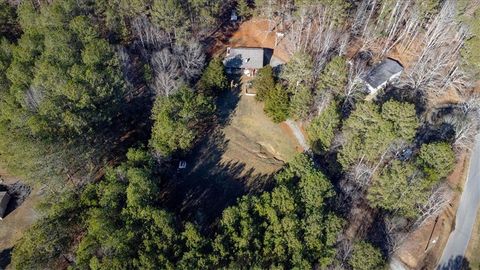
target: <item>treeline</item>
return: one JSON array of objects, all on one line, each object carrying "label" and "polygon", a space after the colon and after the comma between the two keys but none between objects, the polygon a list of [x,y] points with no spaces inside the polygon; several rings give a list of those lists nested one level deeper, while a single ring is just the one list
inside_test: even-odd
[{"label": "treeline", "polygon": [[[456,155],[470,148],[478,125],[472,119],[479,115],[476,101],[470,94],[472,75],[478,74],[478,58],[474,48],[478,47],[478,13],[465,11],[475,7],[473,1],[403,1],[399,0],[327,1],[211,1],[207,0],[121,1],[68,1],[24,2],[15,7],[5,2],[0,3],[0,93],[0,159],[10,172],[51,187],[53,199],[46,202],[43,216],[25,235],[15,248],[12,259],[15,269],[51,268],[108,269],[155,268],[313,268],[380,269],[410,232],[441,211],[452,191],[444,182],[455,164]],[[276,174],[274,188],[256,195],[246,195],[224,211],[217,224],[204,224],[183,220],[166,210],[160,195],[171,174],[165,172],[169,159],[192,148],[215,119],[215,98],[228,86],[221,59],[208,59],[203,46],[206,38],[230,15],[231,7],[236,6],[243,19],[255,15],[270,18],[282,27],[293,55],[277,77],[269,66],[261,70],[254,82],[258,100],[265,103],[265,112],[275,123],[291,118],[304,122],[314,156],[300,155]],[[362,77],[373,64],[399,45],[405,50],[418,46],[419,57],[396,83],[372,102],[364,101]],[[433,101],[449,89],[456,89],[462,99],[449,114],[438,113],[435,120],[424,112],[436,109]],[[145,148],[128,150],[125,162],[103,169],[106,163],[116,163],[132,145],[149,145]],[[353,57],[347,57],[347,48],[357,43],[363,48]],[[128,142],[123,141],[139,129],[143,135]],[[370,219],[375,219],[383,230],[365,231],[374,225]],[[92,181],[104,173],[99,181]]]},{"label": "treeline", "polygon": [[[198,130],[192,129],[204,117],[213,115],[213,95],[226,86],[226,79],[220,62],[215,60],[200,83],[199,78],[205,68],[206,58],[203,47],[199,42],[215,27],[221,13],[228,3],[221,4],[215,1],[127,1],[54,1],[50,3],[23,1],[16,7],[3,0],[0,7],[1,36],[0,45],[0,155],[2,164],[13,174],[23,177],[32,184],[46,184],[53,191],[81,184],[101,174],[102,168],[110,161],[124,155],[126,148],[133,144],[148,143],[151,121],[155,122],[152,144],[156,149],[166,155],[176,149],[184,149],[190,144]],[[172,140],[170,150],[159,144],[169,144],[168,139],[186,141],[179,146]],[[149,114],[154,106],[152,120]],[[188,133],[182,133],[181,129],[188,129]]]},{"label": "treeline", "polygon": [[[299,155],[275,176],[276,184],[272,191],[242,197],[237,204],[224,210],[218,225],[208,236],[196,224],[182,221],[163,209],[160,199],[162,176],[155,172],[155,159],[143,149],[131,149],[127,154],[128,160],[120,166],[109,169],[101,182],[89,184],[79,192],[68,192],[47,205],[46,216],[33,226],[16,246],[13,255],[13,265],[15,269],[58,268],[66,262],[76,269],[146,269],[253,268],[300,268],[325,267],[332,264],[335,258],[335,244],[344,224],[343,220],[328,209],[335,194],[332,184],[315,166],[307,155]],[[362,248],[358,252],[366,253]]]}]

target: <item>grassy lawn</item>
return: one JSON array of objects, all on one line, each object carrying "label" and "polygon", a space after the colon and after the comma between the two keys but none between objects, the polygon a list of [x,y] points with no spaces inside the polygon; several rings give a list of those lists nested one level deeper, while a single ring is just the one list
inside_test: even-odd
[{"label": "grassy lawn", "polygon": [[223,94],[217,105],[220,125],[208,134],[204,138],[186,158],[187,164],[187,169],[181,172],[176,181],[168,189],[170,207],[181,213],[188,218],[194,219],[203,224],[211,224],[221,213],[224,208],[234,203],[238,197],[245,193],[262,191],[272,183],[272,175],[297,153],[295,140],[277,124],[273,123],[263,112],[263,104],[256,102],[254,97],[241,95],[240,91],[232,90]]}]

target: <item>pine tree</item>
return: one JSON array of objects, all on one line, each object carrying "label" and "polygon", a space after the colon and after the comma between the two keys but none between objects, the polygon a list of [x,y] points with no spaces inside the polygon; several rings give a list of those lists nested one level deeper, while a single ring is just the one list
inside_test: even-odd
[{"label": "pine tree", "polygon": [[353,252],[348,262],[350,266],[351,266],[353,270],[379,270],[384,269],[385,261],[379,249],[375,247],[371,244],[364,241],[359,242],[355,243],[353,248]]},{"label": "pine tree", "polygon": [[225,73],[224,67],[222,62],[219,58],[215,58],[211,60],[206,69],[205,69],[199,82],[199,87],[203,92],[217,93],[220,91],[225,90],[228,86],[228,80]]},{"label": "pine tree", "polygon": [[289,115],[289,99],[288,94],[282,86],[279,84],[271,90],[265,100],[264,111],[275,123],[279,123],[286,120]]},{"label": "pine tree", "polygon": [[348,73],[348,68],[346,58],[341,56],[336,56],[328,63],[320,75],[317,83],[317,87],[319,91],[326,91],[324,90],[332,91],[336,95],[342,97],[344,94],[344,89],[347,83]]},{"label": "pine tree", "polygon": [[273,70],[271,66],[267,65],[259,70],[256,77],[253,82],[253,87],[256,91],[256,97],[255,97],[257,101],[265,101],[269,94],[269,93],[275,89],[275,82],[273,74]]},{"label": "pine tree", "polygon": [[290,114],[292,118],[296,120],[303,119],[307,117],[313,102],[313,96],[310,89],[302,84],[297,87],[291,99],[290,110]]},{"label": "pine tree", "polygon": [[253,13],[251,8],[248,3],[248,0],[238,0],[237,3],[237,7],[238,13],[242,20],[247,20],[252,14]]},{"label": "pine tree", "polygon": [[340,115],[338,112],[338,108],[334,102],[333,102],[328,106],[317,116],[313,119],[307,128],[307,132],[308,138],[312,147],[315,152],[320,152],[325,150],[329,148],[334,138],[336,129],[339,127],[340,121]]}]

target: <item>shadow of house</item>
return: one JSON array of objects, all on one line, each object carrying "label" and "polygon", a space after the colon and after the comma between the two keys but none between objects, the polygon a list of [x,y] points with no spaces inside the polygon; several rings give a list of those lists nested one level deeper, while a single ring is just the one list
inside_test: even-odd
[{"label": "shadow of house", "polygon": [[11,263],[12,249],[13,248],[8,248],[10,249],[5,249],[1,251],[0,252],[0,269],[6,269],[7,266]]}]

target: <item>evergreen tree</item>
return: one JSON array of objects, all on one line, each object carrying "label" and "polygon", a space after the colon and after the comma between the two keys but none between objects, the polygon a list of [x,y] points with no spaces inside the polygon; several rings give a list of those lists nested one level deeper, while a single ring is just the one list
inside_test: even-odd
[{"label": "evergreen tree", "polygon": [[270,91],[265,101],[264,110],[267,115],[271,118],[273,122],[278,123],[284,121],[288,118],[289,114],[289,98],[287,93],[279,83],[274,89]]},{"label": "evergreen tree", "polygon": [[308,115],[313,101],[313,96],[310,89],[303,85],[299,85],[296,89],[291,99],[290,110],[290,114],[293,119],[297,120],[301,119],[305,119]]},{"label": "evergreen tree", "polygon": [[240,19],[244,20],[248,19],[251,16],[253,12],[251,7],[249,6],[248,1],[249,0],[239,0],[237,1],[237,5],[238,15],[242,18]]},{"label": "evergreen tree", "polygon": [[179,1],[173,0],[166,0],[164,1],[154,1],[151,10],[152,21],[159,27],[165,31],[170,35],[172,41],[174,39],[180,42],[186,42],[187,38],[188,31],[190,27],[189,21],[187,15],[183,9]]},{"label": "evergreen tree", "polygon": [[344,93],[344,88],[346,87],[348,76],[348,70],[347,61],[345,57],[341,56],[336,56],[329,61],[320,75],[317,82],[317,86],[318,90],[322,91],[327,90],[331,91],[338,96],[343,97]]},{"label": "evergreen tree", "polygon": [[253,82],[253,87],[256,91],[256,100],[261,101],[265,101],[271,91],[273,91],[275,87],[275,82],[273,74],[273,70],[271,66],[267,65],[259,70],[258,71],[257,75]]},{"label": "evergreen tree", "polygon": [[0,4],[0,38],[5,37],[11,40],[15,39],[19,33],[20,30],[18,26],[16,13],[14,8],[6,1],[1,1]]},{"label": "evergreen tree", "polygon": [[399,161],[393,161],[388,167],[384,169],[379,176],[375,178],[373,184],[369,189],[367,198],[373,207],[379,207],[397,214],[408,217],[413,218],[418,215],[418,206],[423,205],[428,199],[431,186],[425,178],[421,175],[413,164],[409,163],[402,163]]},{"label": "evergreen tree", "polygon": [[427,175],[428,179],[434,183],[448,176],[453,170],[456,161],[455,154],[453,150],[451,145],[445,142],[437,142],[435,143],[423,144],[420,149],[417,162],[426,175]]},{"label": "evergreen tree", "polygon": [[199,88],[203,90],[203,91],[217,93],[220,91],[227,89],[228,85],[228,80],[225,73],[224,67],[222,62],[219,58],[215,58],[211,60],[206,69],[205,69],[199,82]]},{"label": "evergreen tree", "polygon": [[314,168],[312,161],[306,155],[299,155],[285,169],[276,176],[279,185],[270,192],[266,192],[259,196],[246,196],[240,199],[237,205],[227,208],[223,213],[220,223],[220,232],[214,242],[214,249],[220,261],[220,265],[226,265],[230,268],[244,267],[249,268],[270,268],[275,267],[308,269],[317,264],[321,268],[325,268],[333,262],[334,256],[334,247],[338,234],[344,222],[339,218],[325,209],[325,201],[335,195],[332,186],[321,172]]},{"label": "evergreen tree", "polygon": [[362,159],[367,162],[375,162],[387,149],[394,141],[402,141],[411,142],[413,139],[419,124],[413,104],[397,102],[398,101],[388,101],[382,105],[381,113],[376,105],[367,102],[358,104],[356,109],[345,122],[343,128],[343,132],[346,142],[339,153],[339,160],[343,167],[345,169],[356,161]]},{"label": "evergreen tree", "polygon": [[308,138],[312,147],[315,152],[319,152],[327,150],[330,147],[335,135],[335,132],[339,126],[340,122],[340,116],[338,112],[338,106],[333,102],[325,108],[320,114],[313,119],[307,128],[307,132]]},{"label": "evergreen tree", "polygon": [[369,243],[364,241],[354,243],[353,252],[348,262],[352,269],[357,270],[380,270],[384,268],[385,262],[380,250]]},{"label": "evergreen tree", "polygon": [[294,54],[287,64],[286,64],[281,73],[280,77],[288,82],[289,87],[293,90],[301,83],[303,83],[308,86],[313,77],[313,60],[309,54],[301,52],[297,52],[299,53]]},{"label": "evergreen tree", "polygon": [[392,123],[393,127],[393,131],[396,136],[407,141],[411,141],[414,137],[417,129],[420,125],[416,115],[415,109],[415,105],[410,103],[403,103],[391,100],[384,103],[381,108],[382,118]]},{"label": "evergreen tree", "polygon": [[203,95],[194,93],[184,85],[176,94],[169,96],[164,96],[158,97],[153,109],[152,116],[154,123],[152,130],[152,136],[150,143],[154,149],[163,155],[168,156],[178,150],[187,150],[191,147],[198,136],[201,128],[200,124],[213,114],[214,106],[211,100]]}]

